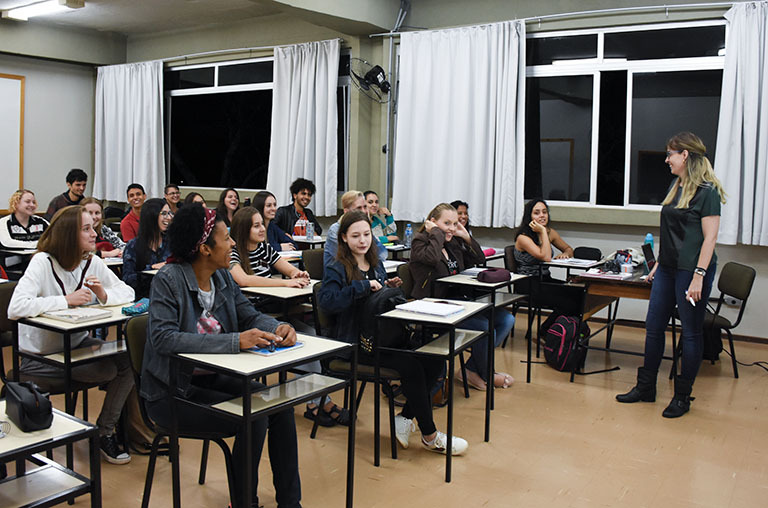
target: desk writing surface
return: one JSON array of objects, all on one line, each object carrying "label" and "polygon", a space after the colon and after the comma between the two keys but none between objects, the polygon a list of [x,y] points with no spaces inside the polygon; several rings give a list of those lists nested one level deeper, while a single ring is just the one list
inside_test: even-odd
[{"label": "desk writing surface", "polygon": [[46,441],[79,431],[86,431],[91,429],[92,425],[86,423],[67,416],[53,408],[53,420],[51,426],[47,429],[26,433],[17,428],[13,422],[9,419],[6,413],[6,400],[0,400],[0,419],[8,422],[10,426],[10,430],[4,438],[0,439],[0,459],[5,454],[23,447],[27,447],[36,445]]},{"label": "desk writing surface", "polygon": [[0,252],[7,254],[13,255],[24,256],[29,256],[33,255],[38,252],[37,249],[18,249],[4,248],[0,248]]},{"label": "desk writing surface", "polygon": [[297,334],[299,340],[304,342],[304,346],[298,349],[286,351],[280,354],[271,356],[263,356],[253,353],[243,352],[236,354],[183,353],[177,355],[182,358],[192,360],[199,363],[227,369],[241,375],[254,375],[262,371],[277,368],[283,365],[293,364],[305,358],[309,358],[317,355],[345,349],[350,347],[348,343],[302,334]]},{"label": "desk writing surface", "polygon": [[424,301],[442,302],[446,302],[464,307],[463,311],[449,316],[443,317],[395,309],[382,314],[381,317],[403,320],[413,322],[417,322],[441,325],[455,325],[468,318],[490,307],[489,303],[481,303],[469,301],[455,300],[432,298],[425,298]]},{"label": "desk writing surface", "polygon": [[387,274],[397,274],[398,268],[401,265],[406,263],[405,261],[393,260],[386,260],[382,262]]},{"label": "desk writing surface", "polygon": [[151,269],[149,270],[143,270],[141,273],[148,275],[152,275],[153,276],[157,274],[159,270],[160,269]]},{"label": "desk writing surface", "polygon": [[510,280],[506,281],[488,283],[479,281],[477,278],[469,275],[459,274],[443,277],[437,280],[437,282],[461,285],[487,289],[498,289],[509,285],[527,277],[526,275],[512,273]]},{"label": "desk writing surface", "polygon": [[592,268],[602,264],[602,260],[595,261],[576,258],[564,258],[562,259],[553,259],[550,261],[541,263],[551,267],[585,269]]},{"label": "desk writing surface", "polygon": [[303,288],[283,287],[241,287],[241,292],[249,294],[254,294],[273,297],[281,299],[287,299],[313,295],[312,294],[312,288],[320,280],[310,280],[310,284]]},{"label": "desk writing surface", "polygon": [[123,265],[123,261],[122,257],[114,257],[110,258],[102,258],[103,263],[107,266],[121,266]]},{"label": "desk writing surface", "polygon": [[133,304],[133,301],[120,305],[101,307],[97,308],[110,311],[112,315],[101,319],[77,323],[73,323],[69,322],[41,316],[27,318],[23,318],[19,321],[31,326],[40,325],[48,327],[64,333],[73,330],[84,329],[88,328],[92,329],[115,324],[128,320],[132,316],[127,316],[121,313],[122,308]]},{"label": "desk writing surface", "polygon": [[321,236],[317,235],[313,236],[313,238],[309,239],[304,235],[293,235],[292,239],[297,242],[311,244],[320,244],[326,242],[326,237]]}]

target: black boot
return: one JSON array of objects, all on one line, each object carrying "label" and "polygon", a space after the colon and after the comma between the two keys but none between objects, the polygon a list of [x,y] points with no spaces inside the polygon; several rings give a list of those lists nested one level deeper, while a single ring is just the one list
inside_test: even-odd
[{"label": "black boot", "polygon": [[656,392],[656,387],[657,371],[653,371],[644,367],[638,367],[637,384],[628,393],[616,395],[617,401],[624,403],[632,403],[641,401],[646,402],[655,402]]},{"label": "black boot", "polygon": [[690,410],[690,401],[694,399],[690,395],[692,391],[693,380],[680,377],[675,377],[674,384],[675,393],[673,399],[664,411],[663,410],[662,416],[668,418],[678,418]]}]

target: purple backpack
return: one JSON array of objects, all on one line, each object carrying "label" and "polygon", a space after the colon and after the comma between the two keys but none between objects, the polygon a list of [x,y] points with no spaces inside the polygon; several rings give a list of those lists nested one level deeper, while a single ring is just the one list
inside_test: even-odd
[{"label": "purple backpack", "polygon": [[574,371],[580,369],[583,365],[586,357],[587,347],[582,343],[582,339],[590,334],[589,328],[584,322],[579,328],[579,321],[576,317],[561,315],[555,319],[553,324],[547,329],[544,341],[544,353],[547,364],[559,371]]}]

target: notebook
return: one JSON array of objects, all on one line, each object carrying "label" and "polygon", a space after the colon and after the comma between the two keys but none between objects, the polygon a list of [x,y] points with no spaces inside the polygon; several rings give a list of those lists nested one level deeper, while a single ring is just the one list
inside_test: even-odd
[{"label": "notebook", "polygon": [[112,317],[112,312],[108,310],[91,307],[76,307],[74,308],[44,312],[41,316],[71,323],[80,323],[102,319]]},{"label": "notebook", "polygon": [[643,254],[645,258],[645,261],[648,272],[652,269],[656,262],[654,252],[652,247],[648,242],[642,245]]},{"label": "notebook", "polygon": [[446,317],[460,312],[464,310],[464,307],[460,305],[446,302],[439,302],[419,300],[415,300],[407,303],[397,305],[396,308],[404,311],[430,315],[441,317]]},{"label": "notebook", "polygon": [[252,347],[246,350],[245,351],[263,356],[272,356],[288,351],[298,349],[304,346],[304,342],[300,341],[296,341],[294,345],[285,347],[281,346],[276,346],[274,351],[271,351],[267,348]]}]

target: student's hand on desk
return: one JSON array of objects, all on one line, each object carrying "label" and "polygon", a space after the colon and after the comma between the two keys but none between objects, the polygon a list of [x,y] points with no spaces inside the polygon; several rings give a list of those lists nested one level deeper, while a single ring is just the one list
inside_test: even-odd
[{"label": "student's hand on desk", "polygon": [[283,345],[283,338],[275,334],[260,330],[255,328],[240,332],[239,341],[239,346],[241,350],[248,349],[252,347],[261,347],[259,348],[269,347],[270,343],[273,342],[278,345]]},{"label": "student's hand on desk", "polygon": [[289,251],[296,250],[296,246],[292,243],[281,243],[281,250],[284,251]]},{"label": "student's hand on desk", "polygon": [[387,235],[387,240],[391,242],[394,242],[399,241],[399,237],[396,235],[389,235],[388,237]]},{"label": "student's hand on desk", "polygon": [[275,331],[275,334],[281,338],[280,346],[288,347],[294,345],[297,339],[297,335],[295,329],[289,324],[284,323],[279,325]]},{"label": "student's hand on desk", "polygon": [[554,257],[556,258],[553,259],[567,259],[572,258],[572,256],[565,253],[561,253]]},{"label": "student's hand on desk", "polygon": [[65,298],[69,307],[75,307],[88,304],[91,301],[93,293],[87,288],[83,287],[74,292],[69,294],[65,296]]},{"label": "student's hand on desk", "polygon": [[394,277],[387,280],[386,281],[386,285],[389,287],[393,287],[395,288],[401,286],[403,282],[399,277]]},{"label": "student's hand on desk", "polygon": [[96,296],[101,303],[106,302],[107,298],[106,292],[99,279],[95,276],[87,276],[84,282],[84,286],[92,291]]},{"label": "student's hand on desk", "polygon": [[307,279],[308,282],[310,278],[308,272],[299,270],[292,275],[292,278],[302,278]]},{"label": "student's hand on desk", "polygon": [[309,283],[309,279],[303,278],[292,278],[290,279],[283,279],[282,281],[284,287],[299,288],[306,287]]},{"label": "student's hand on desk", "polygon": [[371,292],[375,292],[381,289],[382,285],[376,280],[370,280],[369,283]]},{"label": "student's hand on desk", "polygon": [[163,267],[166,263],[164,262],[160,262],[162,263],[158,263],[151,265],[152,270],[153,269],[158,270]]},{"label": "student's hand on desk", "polygon": [[424,226],[427,232],[431,231],[433,228],[437,227],[435,223],[434,222],[430,220],[426,220],[424,223]]}]

